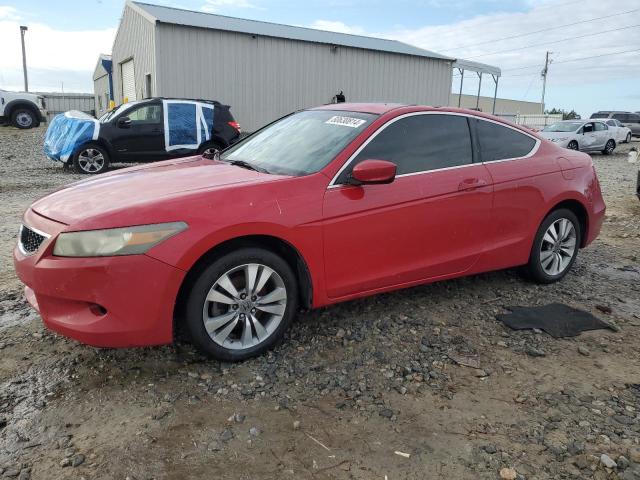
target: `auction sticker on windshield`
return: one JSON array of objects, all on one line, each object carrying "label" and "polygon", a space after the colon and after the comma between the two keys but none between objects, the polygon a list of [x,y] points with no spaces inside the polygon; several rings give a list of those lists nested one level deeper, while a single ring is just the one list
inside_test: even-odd
[{"label": "auction sticker on windshield", "polygon": [[328,124],[345,126],[355,128],[359,127],[367,121],[360,119],[351,117],[341,116],[333,116],[328,120],[324,123]]}]

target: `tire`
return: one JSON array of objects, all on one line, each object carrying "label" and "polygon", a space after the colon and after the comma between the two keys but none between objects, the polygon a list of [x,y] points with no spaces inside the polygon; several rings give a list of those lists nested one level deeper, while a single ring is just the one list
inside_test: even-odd
[{"label": "tire", "polygon": [[13,111],[11,117],[12,125],[20,129],[26,129],[35,128],[39,126],[40,122],[37,116],[31,109],[27,108],[18,108]]},{"label": "tire", "polygon": [[575,140],[571,140],[567,146],[568,149],[575,150],[579,150],[579,146],[577,141]]},{"label": "tire", "polygon": [[626,144],[627,142],[627,144],[631,142],[631,140],[632,136],[630,132],[629,132],[626,137],[625,142]]},{"label": "tire", "polygon": [[[579,222],[575,214],[567,209],[559,209],[550,213],[542,222],[535,236],[526,270],[530,278],[538,283],[549,284],[560,280],[568,273],[576,259],[582,236]],[[553,227],[554,231],[562,234],[562,227],[570,224],[570,230],[564,230],[565,236],[557,243],[553,242],[553,235],[548,235],[548,231]],[[562,221],[570,222],[568,224]]]},{"label": "tire", "polygon": [[101,146],[94,144],[87,144],[80,148],[73,156],[73,165],[76,172],[86,174],[98,174],[103,173],[109,169],[109,156],[106,150]]},{"label": "tire", "polygon": [[[227,254],[211,262],[196,279],[186,299],[185,312],[186,329],[194,345],[204,354],[222,361],[235,362],[259,355],[277,345],[282,339],[297,311],[298,301],[298,287],[295,275],[285,260],[270,251],[259,248],[243,248]],[[253,283],[254,291],[247,291],[246,283]],[[260,299],[268,299],[261,304]]]},{"label": "tire", "polygon": [[605,155],[610,155],[614,150],[616,146],[615,142],[613,139],[609,139],[606,144],[604,149],[602,150],[602,154]]},{"label": "tire", "polygon": [[221,150],[225,148],[220,145],[216,143],[212,142],[208,142],[203,144],[198,148],[197,153],[199,155],[211,154],[212,156],[214,149]]}]

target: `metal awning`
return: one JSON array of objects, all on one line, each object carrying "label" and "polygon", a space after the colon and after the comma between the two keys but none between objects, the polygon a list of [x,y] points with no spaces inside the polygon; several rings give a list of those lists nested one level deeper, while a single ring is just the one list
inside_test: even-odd
[{"label": "metal awning", "polygon": [[495,114],[495,108],[499,78],[501,75],[501,69],[487,64],[461,59],[456,59],[453,64],[453,68],[457,68],[461,75],[458,103],[459,108],[461,104],[462,92],[465,71],[473,71],[479,76],[479,82],[477,96],[476,109],[479,109],[479,100],[483,74],[490,74],[495,84],[493,103],[492,110],[492,114]]}]

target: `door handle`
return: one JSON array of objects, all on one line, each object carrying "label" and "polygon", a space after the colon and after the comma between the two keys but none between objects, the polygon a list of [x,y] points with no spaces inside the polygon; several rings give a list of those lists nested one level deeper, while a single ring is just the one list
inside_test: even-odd
[{"label": "door handle", "polygon": [[469,190],[482,187],[487,185],[486,180],[478,178],[467,178],[460,182],[458,186],[458,190],[461,191]]},{"label": "door handle", "polygon": [[162,129],[158,128],[154,128],[153,130],[152,128],[152,133],[162,133],[163,131]]}]

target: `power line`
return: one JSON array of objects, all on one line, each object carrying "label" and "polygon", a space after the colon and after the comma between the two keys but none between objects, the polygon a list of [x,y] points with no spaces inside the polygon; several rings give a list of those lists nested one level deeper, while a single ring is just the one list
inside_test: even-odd
[{"label": "power line", "polygon": [[487,41],[450,48],[444,50],[445,52],[477,46],[522,37],[545,32],[576,25],[609,18],[640,11],[640,8],[618,13],[589,19],[547,28],[531,32],[509,36]]},{"label": "power line", "polygon": [[[553,64],[556,65],[560,64],[573,62],[586,60],[590,59],[623,54],[636,52],[640,51],[640,47],[639,49],[635,49],[616,52],[611,52],[603,54],[577,58],[559,61],[554,61]],[[524,74],[504,75],[502,77],[514,77],[527,76],[532,75],[529,73]]]},{"label": "power line", "polygon": [[584,38],[623,30],[638,27],[640,26],[639,24],[628,26],[586,34],[578,36],[570,37],[553,41],[540,43],[523,47],[521,47],[494,52],[471,56],[465,58],[470,59],[494,55],[527,49],[547,45],[559,43],[566,41]]}]

